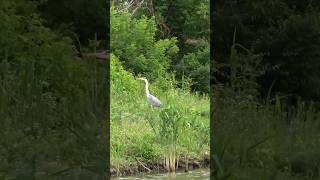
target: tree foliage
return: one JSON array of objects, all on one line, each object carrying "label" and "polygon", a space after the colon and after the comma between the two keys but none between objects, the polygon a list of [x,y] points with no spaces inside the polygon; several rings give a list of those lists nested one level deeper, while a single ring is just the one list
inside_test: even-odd
[{"label": "tree foliage", "polygon": [[[30,1],[18,0],[20,1],[0,1],[0,8],[0,97],[1,135],[0,146],[0,179],[49,179],[54,177],[49,177],[43,174],[53,174],[60,171],[68,172],[90,166],[95,167],[94,173],[102,173],[106,165],[98,165],[106,162],[104,157],[105,149],[101,132],[99,136],[95,135],[100,131],[101,119],[105,119],[104,105],[105,101],[105,75],[92,64],[88,64],[75,57],[75,51],[70,39],[65,37],[44,26],[44,22],[37,12],[37,3]],[[66,174],[58,173],[55,177]]]},{"label": "tree foliage", "polygon": [[[210,67],[209,34],[209,1],[206,0],[200,1],[189,0],[185,1],[176,0],[174,1],[114,1],[111,20],[111,45],[114,51],[119,51],[122,49],[127,49],[121,54],[129,54],[123,60],[125,66],[135,72],[148,74],[151,78],[163,76],[163,72],[174,74],[178,81],[181,87],[184,79],[191,79],[192,89],[193,91],[209,92],[209,71]],[[148,72],[147,66],[152,67],[153,75]],[[151,52],[147,52],[141,48],[147,49],[150,48]],[[158,45],[150,45],[153,40]],[[120,18],[123,25],[119,26]],[[141,36],[145,38],[141,42]],[[116,55],[122,60],[122,56]],[[117,31],[113,26],[118,27]],[[140,30],[144,27],[144,31]],[[144,47],[136,47],[138,46],[146,46]],[[136,32],[140,29],[139,33]]]},{"label": "tree foliage", "polygon": [[[88,40],[94,38],[94,34],[97,33],[99,39],[106,41],[107,37],[109,37],[108,31],[105,30],[109,28],[109,24],[107,21],[107,11],[109,6],[108,1],[104,0],[70,0],[66,1],[60,0],[48,0],[44,1],[39,1],[40,5],[39,7],[41,14],[46,20],[46,24],[50,27],[73,38],[75,34],[84,45],[88,45]],[[74,34],[69,33],[73,32]]]},{"label": "tree foliage", "polygon": [[[259,1],[240,1],[229,0],[227,1],[218,1],[218,11],[213,21],[214,27],[215,60],[220,63],[230,64],[230,50],[233,44],[233,34],[236,27],[236,42],[252,50],[256,54],[262,54],[262,65],[268,69],[264,73],[260,75],[256,82],[262,87],[261,92],[262,96],[266,97],[270,87],[274,83],[273,90],[274,94],[283,94],[302,97],[306,100],[319,100],[320,74],[319,67],[320,63],[319,58],[319,40],[320,29],[319,25],[320,21],[318,12],[319,4],[313,1],[301,4],[301,2],[295,1],[275,0],[269,1],[265,0]],[[221,83],[227,79],[219,77]],[[219,69],[225,73],[227,69]]]},{"label": "tree foliage", "polygon": [[126,12],[118,12],[114,9],[111,9],[111,50],[120,60],[124,62],[123,64],[126,68],[131,70],[134,74],[143,74],[147,76],[151,79],[155,79],[159,76],[164,75],[168,69],[170,65],[171,59],[179,50],[176,44],[176,40],[175,38],[159,40],[155,40],[156,27],[154,19],[152,18],[143,17],[139,19],[136,19],[130,16],[130,13]]}]

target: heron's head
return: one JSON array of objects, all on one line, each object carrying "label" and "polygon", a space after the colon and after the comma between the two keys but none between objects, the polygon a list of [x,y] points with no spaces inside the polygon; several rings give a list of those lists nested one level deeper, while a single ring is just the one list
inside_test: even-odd
[{"label": "heron's head", "polygon": [[140,77],[142,78],[137,78],[137,79],[145,81],[146,81],[148,80],[144,77]]}]

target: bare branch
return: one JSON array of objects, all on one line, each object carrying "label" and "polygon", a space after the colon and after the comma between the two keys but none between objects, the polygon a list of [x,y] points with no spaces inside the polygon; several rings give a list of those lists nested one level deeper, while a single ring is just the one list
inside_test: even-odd
[{"label": "bare branch", "polygon": [[132,15],[133,16],[137,10],[141,7],[144,2],[144,0],[142,0],[132,12],[131,16]]}]

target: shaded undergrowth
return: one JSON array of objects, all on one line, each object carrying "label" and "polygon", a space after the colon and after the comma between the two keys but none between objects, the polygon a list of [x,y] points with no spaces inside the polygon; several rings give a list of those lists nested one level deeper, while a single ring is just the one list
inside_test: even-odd
[{"label": "shaded undergrowth", "polygon": [[320,170],[320,143],[319,139],[320,115],[312,106],[305,106],[302,102],[298,104],[293,113],[288,116],[281,103],[279,102],[274,105],[252,105],[230,104],[224,100],[224,103],[217,100],[215,105],[220,105],[215,111],[214,116],[216,120],[213,124],[217,127],[214,132],[215,140],[215,149],[213,149],[216,158],[216,162],[213,171],[218,179],[318,179]]},{"label": "shaded undergrowth", "polygon": [[44,20],[36,13],[36,4],[31,1],[0,1],[0,8],[0,92],[0,121],[1,125],[0,154],[0,179],[27,179],[77,179],[81,177],[85,179],[100,179],[106,175],[107,164],[105,135],[106,131],[105,123],[106,115],[105,111],[106,103],[106,73],[105,62],[101,64],[94,59],[81,59],[76,57],[75,49],[70,39],[62,36],[43,25]]}]

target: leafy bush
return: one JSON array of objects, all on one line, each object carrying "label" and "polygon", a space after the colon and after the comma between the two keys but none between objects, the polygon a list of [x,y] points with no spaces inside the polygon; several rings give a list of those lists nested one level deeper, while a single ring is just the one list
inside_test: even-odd
[{"label": "leafy bush", "polygon": [[145,16],[139,19],[136,19],[130,16],[130,13],[126,12],[118,12],[113,8],[111,8],[111,36],[112,36],[110,44],[111,46],[111,51],[123,62],[125,67],[135,74],[142,74],[146,76],[151,80],[156,78],[165,74],[169,67],[171,62],[170,58],[176,54],[179,50],[176,44],[176,38],[160,40],[156,41],[155,38],[156,27],[155,23],[154,18],[149,19]]},{"label": "leafy bush", "polygon": [[189,77],[192,81],[193,84],[191,86],[193,90],[208,93],[210,88],[210,61],[208,61],[210,58],[210,53],[209,46],[210,45],[206,44],[203,46],[199,47],[193,52],[187,54],[183,56],[179,64],[175,66],[177,69],[179,77],[183,77],[184,76]]},{"label": "leafy bush", "polygon": [[110,64],[110,78],[112,83],[111,84],[111,90],[121,94],[127,92],[127,93],[136,94],[138,91],[138,82],[136,81],[131,73],[123,69],[122,65],[118,58],[112,53],[110,56],[111,63]]}]

